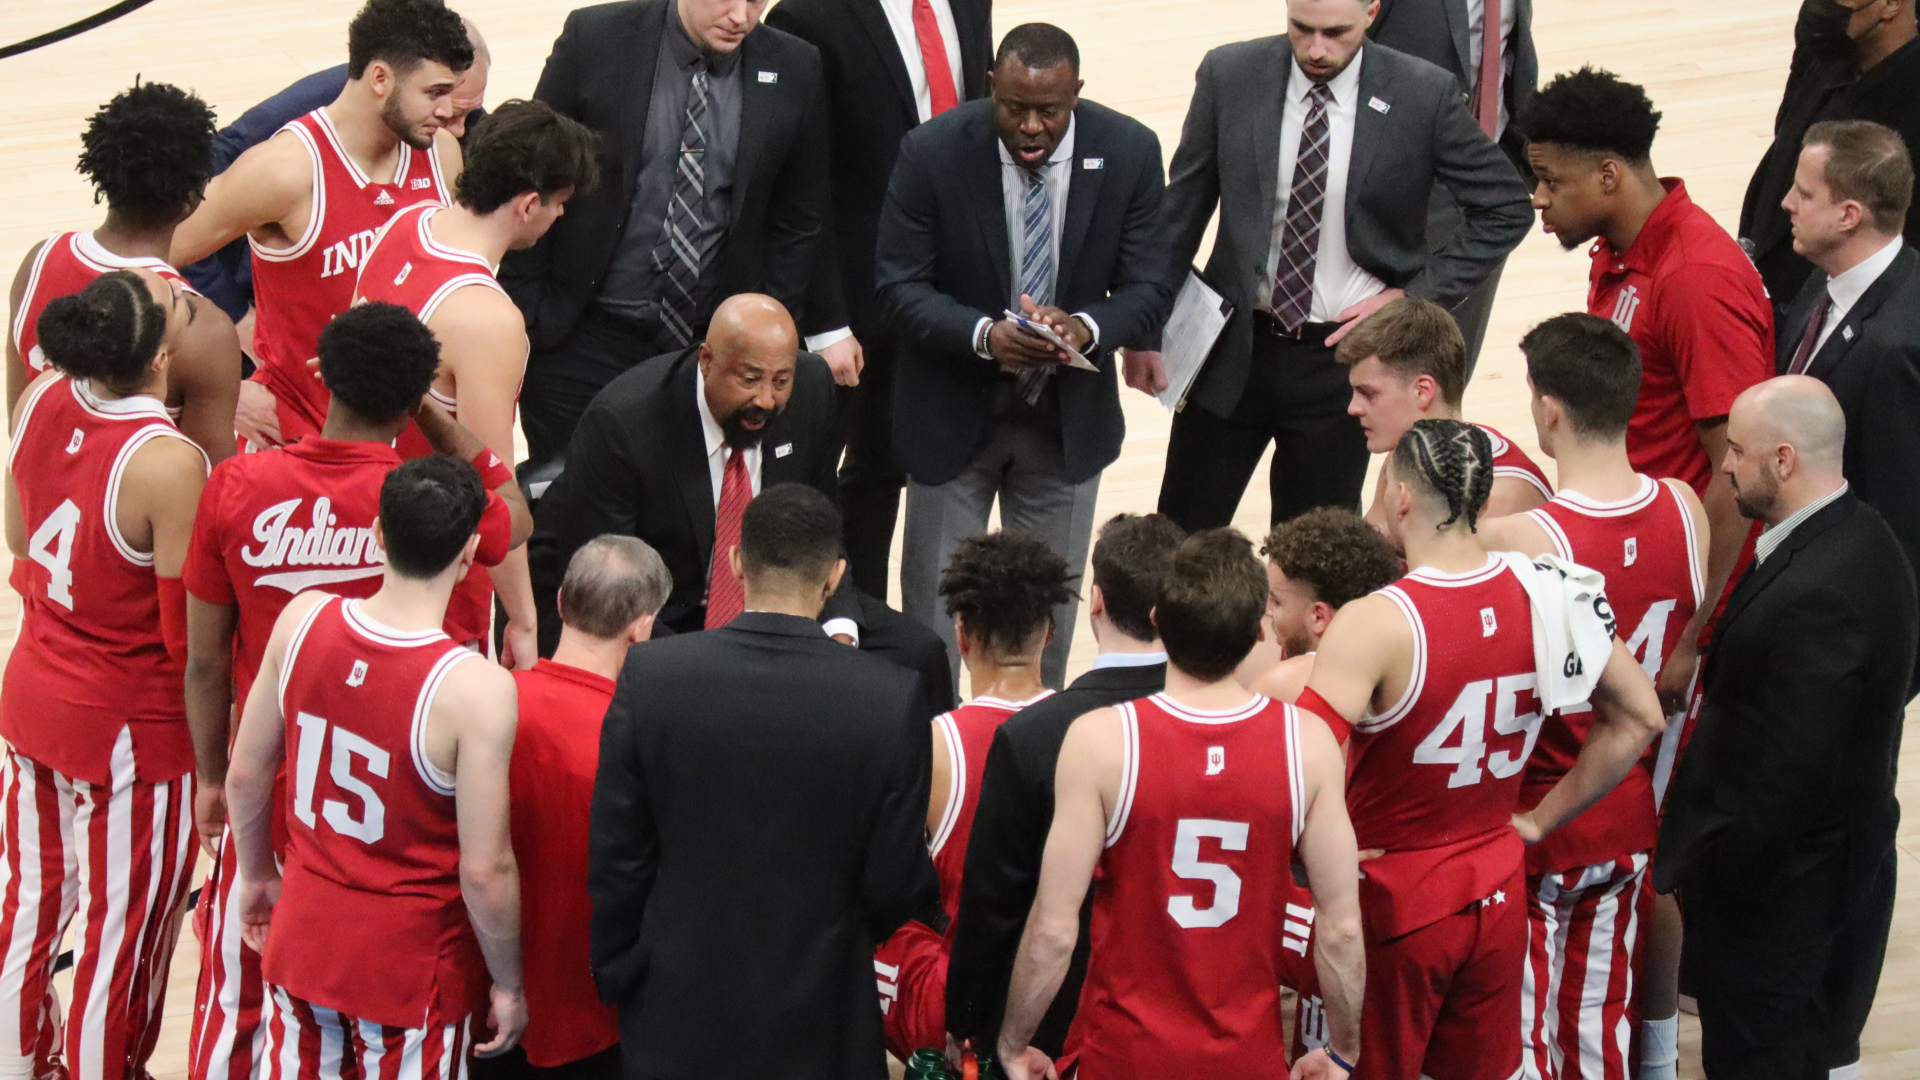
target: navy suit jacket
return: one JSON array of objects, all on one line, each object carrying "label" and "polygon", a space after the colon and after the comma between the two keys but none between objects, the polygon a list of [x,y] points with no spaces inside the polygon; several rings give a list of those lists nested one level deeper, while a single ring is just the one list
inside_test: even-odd
[{"label": "navy suit jacket", "polygon": [[[884,205],[878,236],[876,283],[883,314],[901,338],[894,398],[894,454],[906,473],[922,484],[942,484],[958,475],[972,456],[990,414],[1001,374],[998,364],[974,353],[972,335],[980,317],[999,318],[1014,296],[993,101],[985,98],[959,106],[908,133],[901,146]],[[1075,112],[1075,150],[1060,248],[1056,303],[1069,312],[1085,312],[1098,323],[1101,340],[1092,357],[1099,372],[1060,368],[1056,379],[1067,481],[1080,483],[1117,459],[1124,431],[1111,350],[1155,336],[1173,305],[1169,248],[1162,212],[1164,181],[1159,143],[1151,131],[1133,119],[1083,98]]]}]

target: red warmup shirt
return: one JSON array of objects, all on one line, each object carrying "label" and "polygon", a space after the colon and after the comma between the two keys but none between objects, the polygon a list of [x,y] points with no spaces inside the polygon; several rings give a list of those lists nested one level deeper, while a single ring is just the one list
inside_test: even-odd
[{"label": "red warmup shirt", "polygon": [[614,693],[616,683],[592,672],[542,659],[533,669],[514,672],[519,698],[519,720],[510,766],[512,842],[520,869],[523,950],[527,960],[524,974],[529,1023],[521,1042],[532,1065],[555,1068],[599,1053],[619,1042],[618,1012],[600,1002],[590,974],[590,902],[586,886],[589,851],[589,821],[602,721]]},{"label": "red warmup shirt", "polygon": [[1631,336],[1641,351],[1643,373],[1639,398],[1626,435],[1633,468],[1652,477],[1682,479],[1704,496],[1712,468],[1700,444],[1695,422],[1726,416],[1739,392],[1773,375],[1774,316],[1758,272],[1730,235],[1688,196],[1682,180],[1662,179],[1668,192],[1626,252],[1615,252],[1603,238],[1592,246],[1588,313],[1611,319]]}]

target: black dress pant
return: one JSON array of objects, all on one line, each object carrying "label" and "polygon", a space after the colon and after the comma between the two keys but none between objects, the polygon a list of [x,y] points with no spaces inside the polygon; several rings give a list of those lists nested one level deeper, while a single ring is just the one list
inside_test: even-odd
[{"label": "black dress pant", "polygon": [[532,1065],[528,1060],[524,1049],[518,1046],[496,1058],[471,1057],[467,1063],[467,1074],[471,1080],[621,1080],[623,1073],[621,1048],[618,1044],[594,1055],[558,1066],[546,1067]]},{"label": "black dress pant", "polygon": [[1825,978],[1828,1017],[1824,1063],[1830,1070],[1860,1061],[1860,1037],[1872,1008],[1882,971],[1894,912],[1898,866],[1897,848],[1888,845],[1874,879],[1863,891],[1835,938]]},{"label": "black dress pant", "polygon": [[894,462],[892,451],[892,400],[898,344],[891,334],[877,333],[860,337],[866,359],[858,386],[839,389],[845,451],[838,478],[846,552],[853,581],[862,591],[884,601],[889,594],[889,558],[906,477]]},{"label": "black dress pant", "polygon": [[556,347],[534,350],[530,356],[520,398],[520,415],[532,462],[545,462],[564,454],[578,421],[595,395],[611,381],[644,360],[679,349],[659,326],[620,318],[590,303],[566,337]]},{"label": "black dress pant", "polygon": [[1358,509],[1369,457],[1360,423],[1345,411],[1350,395],[1346,372],[1324,341],[1338,324],[1307,324],[1299,337],[1287,336],[1267,314],[1256,312],[1250,373],[1236,409],[1224,419],[1193,403],[1174,416],[1158,509],[1189,531],[1230,525],[1243,493],[1269,442],[1276,447],[1270,469],[1271,521],[1275,524],[1322,505]]}]

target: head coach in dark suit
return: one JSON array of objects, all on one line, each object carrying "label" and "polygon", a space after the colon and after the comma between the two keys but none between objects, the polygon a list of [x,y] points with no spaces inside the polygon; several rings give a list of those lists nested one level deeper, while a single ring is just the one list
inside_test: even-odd
[{"label": "head coach in dark suit", "polygon": [[[1079,53],[1070,35],[1045,23],[1010,30],[1000,47],[987,100],[965,104],[912,131],[903,141],[880,224],[877,279],[880,303],[902,339],[894,401],[894,454],[909,477],[901,579],[904,610],[953,644],[953,629],[936,593],[940,573],[961,539],[983,533],[996,498],[1006,526],[1036,533],[1078,573],[1085,566],[1100,472],[1117,457],[1124,432],[1110,350],[1155,332],[1171,305],[1161,207],[1163,183],[1157,138],[1139,122],[1079,97]],[[1025,298],[1098,364],[1097,372],[1061,366],[1059,350],[1001,316]],[[1046,683],[1060,687],[1076,614],[1072,601],[1055,611],[1056,632],[1042,659]]]},{"label": "head coach in dark suit", "polygon": [[591,822],[592,967],[602,999],[619,1007],[625,1074],[634,1078],[878,1080],[887,1074],[872,949],[908,918],[938,909],[938,891],[924,834],[931,764],[931,721],[910,673],[832,642],[814,620],[843,570],[839,515],[826,497],[802,484],[771,486],[748,507],[731,561],[743,588],[746,611],[720,630],[657,641],[630,653],[605,720]]},{"label": "head coach in dark suit", "polygon": [[603,135],[603,175],[618,179],[577,200],[540,243],[503,261],[500,279],[526,318],[533,347],[520,403],[531,459],[543,462],[563,451],[574,424],[597,391],[636,362],[698,343],[717,301],[741,292],[764,292],[783,302],[811,332],[803,304],[828,208],[826,101],[817,49],[779,30],[758,25],[767,0],[626,0],[574,10],[569,16],[540,77],[534,96]]},{"label": "head coach in dark suit", "polygon": [[[538,503],[529,554],[544,656],[550,654],[561,629],[554,600],[564,569],[577,549],[601,534],[636,535],[659,551],[673,578],[673,589],[657,621],[672,632],[685,633],[728,622],[738,610],[738,594],[721,610],[709,610],[710,584],[728,585],[726,547],[715,540],[724,528],[736,529],[747,497],[784,482],[804,483],[833,499],[838,451],[832,378],[820,357],[800,352],[792,321],[778,302],[760,294],[741,294],[719,305],[705,342],[644,364],[617,378],[592,400],[573,435],[561,472]],[[924,674],[931,707],[951,708],[953,683],[944,648],[935,636],[847,583],[829,600],[826,630]],[[735,467],[729,500],[729,464]]]},{"label": "head coach in dark suit", "polygon": [[1863,1023],[1878,976],[1891,911],[1898,805],[1894,797],[1897,757],[1917,640],[1915,579],[1887,522],[1850,491],[1842,472],[1845,419],[1831,392],[1816,379],[1790,374],[1744,391],[1731,408],[1725,462],[1744,514],[1763,523],[1752,565],[1730,594],[1704,662],[1699,723],[1667,795],[1654,865],[1655,889],[1681,893],[1687,962],[1702,1022],[1702,1058],[1708,1077],[1811,1079],[1828,1075],[1832,1025],[1852,1012]]},{"label": "head coach in dark suit", "polygon": [[[1164,515],[1119,515],[1103,526],[1093,549],[1089,620],[1100,650],[1091,668],[1065,689],[1013,715],[995,733],[987,758],[967,853],[947,975],[946,1026],[957,1040],[972,1039],[974,1047],[995,1046],[1015,957],[1036,893],[1042,856],[1053,818],[1055,770],[1062,742],[1073,722],[1090,711],[1156,694],[1165,687],[1166,659],[1151,617],[1161,577],[1185,534]],[[1091,899],[1082,913],[1082,932],[1064,982],[1031,1042],[1052,1057],[1060,1057],[1076,1008],[1088,958]]]},{"label": "head coach in dark suit", "polygon": [[[1217,47],[1202,61],[1166,192],[1174,273],[1186,275],[1217,205],[1221,218],[1204,277],[1235,310],[1173,424],[1158,508],[1189,530],[1228,525],[1266,445],[1275,444],[1270,483],[1275,523],[1322,504],[1357,508],[1368,459],[1360,426],[1345,412],[1352,393],[1331,348],[1347,328],[1403,292],[1455,308],[1522,239],[1532,220],[1528,193],[1517,171],[1464,107],[1456,80],[1448,72],[1364,38],[1380,4],[1349,0],[1288,0],[1288,34]],[[1427,237],[1429,193],[1436,184],[1447,187],[1463,218],[1446,247],[1431,252]],[[1129,358],[1129,384],[1157,383],[1158,354]]]},{"label": "head coach in dark suit", "polygon": [[879,219],[901,139],[916,126],[966,101],[983,97],[992,56],[991,0],[783,0],[767,14],[766,23],[813,43],[822,53],[831,131],[832,222],[809,292],[807,310],[824,321],[844,321],[859,342],[865,360],[856,385],[842,390],[847,449],[840,476],[850,574],[866,594],[887,596],[890,550],[904,478],[891,453],[891,413],[897,338],[884,322],[875,294],[875,255]]}]

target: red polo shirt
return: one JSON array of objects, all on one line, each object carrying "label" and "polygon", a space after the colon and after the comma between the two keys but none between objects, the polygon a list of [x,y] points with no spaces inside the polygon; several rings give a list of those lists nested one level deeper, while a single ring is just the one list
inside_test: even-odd
[{"label": "red polo shirt", "polygon": [[514,672],[519,698],[519,722],[510,765],[512,842],[520,873],[524,977],[529,1023],[521,1042],[532,1065],[554,1068],[598,1053],[619,1042],[617,1012],[600,1003],[590,972],[590,903],[587,887],[591,801],[603,718],[614,694],[615,683],[595,673],[541,659],[532,670]]},{"label": "red polo shirt", "polygon": [[1592,246],[1588,313],[1611,319],[1631,336],[1641,351],[1643,374],[1638,402],[1626,434],[1629,457],[1636,470],[1656,478],[1679,478],[1704,495],[1712,467],[1700,445],[1695,422],[1726,416],[1739,392],[1772,376],[1774,331],[1771,305],[1757,271],[1732,237],[1705,211],[1692,202],[1681,179],[1664,178],[1668,194],[1651,215],[1628,250],[1619,254],[1602,238]]}]

